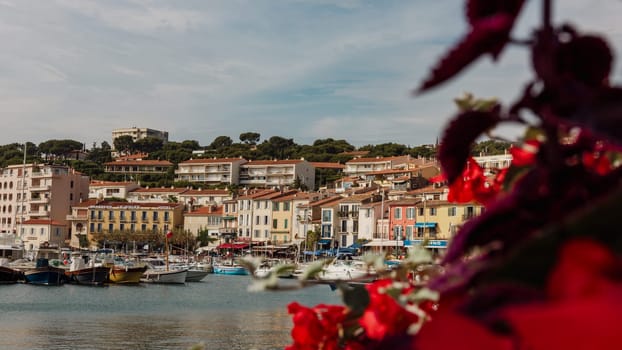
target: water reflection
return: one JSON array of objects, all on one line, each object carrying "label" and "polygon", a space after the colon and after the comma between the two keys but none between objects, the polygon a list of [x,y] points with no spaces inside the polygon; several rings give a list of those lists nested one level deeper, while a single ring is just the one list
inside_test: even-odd
[{"label": "water reflection", "polygon": [[325,302],[332,303],[339,302],[338,296],[326,287],[287,293],[247,293],[248,279],[221,278],[210,275],[213,279],[208,283],[178,287],[166,286],[150,286],[139,288],[112,286],[105,288],[86,288],[78,286],[66,286],[58,288],[40,288],[26,285],[0,286],[0,348],[9,350],[26,349],[56,350],[65,349],[124,349],[186,349],[198,343],[204,343],[207,349],[281,349],[290,343],[291,317],[287,314],[286,305],[293,299],[309,305]]}]

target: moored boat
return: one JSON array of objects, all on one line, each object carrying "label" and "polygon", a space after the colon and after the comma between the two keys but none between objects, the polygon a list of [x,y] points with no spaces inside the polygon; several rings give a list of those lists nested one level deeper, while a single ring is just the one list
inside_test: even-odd
[{"label": "moored boat", "polygon": [[186,278],[188,271],[187,269],[173,270],[168,270],[152,269],[148,268],[142,275],[141,282],[159,283],[178,284],[183,284],[186,282]]},{"label": "moored boat", "polygon": [[187,270],[187,274],[185,282],[199,282],[203,280],[209,273],[209,271],[201,269],[195,268],[190,268]]},{"label": "moored boat", "polygon": [[71,259],[70,270],[65,271],[68,281],[79,284],[102,285],[107,282],[110,268],[103,266],[86,266],[83,258],[78,255],[73,255]]},{"label": "moored boat", "polygon": [[350,256],[341,256],[336,258],[330,263],[324,267],[322,271],[317,275],[317,279],[330,281],[335,280],[350,281],[354,280],[358,281],[367,280],[372,280],[376,278],[376,273],[367,267],[363,261],[354,259]]},{"label": "moored boat", "polygon": [[215,274],[236,275],[249,275],[248,271],[245,267],[234,262],[229,260],[224,261],[213,263],[213,271]]},{"label": "moored boat", "polygon": [[111,265],[113,266],[108,266],[109,270],[108,279],[109,282],[119,284],[137,284],[141,282],[142,275],[147,269],[147,265],[138,265],[134,266],[130,265]]},{"label": "moored boat", "polygon": [[5,266],[0,266],[0,284],[7,284],[16,283],[19,281],[24,279],[23,271],[22,273],[21,271]]},{"label": "moored boat", "polygon": [[39,285],[61,285],[66,282],[65,269],[52,266],[49,265],[48,259],[44,258],[38,258],[36,264],[35,268],[24,271],[24,278],[27,283]]}]

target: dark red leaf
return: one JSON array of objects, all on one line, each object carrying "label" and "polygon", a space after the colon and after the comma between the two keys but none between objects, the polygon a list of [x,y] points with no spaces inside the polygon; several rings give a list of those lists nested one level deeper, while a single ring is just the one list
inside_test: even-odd
[{"label": "dark red leaf", "polygon": [[559,46],[555,53],[555,68],[559,76],[566,77],[583,83],[589,86],[600,86],[606,82],[611,70],[613,56],[610,48],[606,41],[600,37],[596,36],[585,35],[572,38],[569,42],[563,43]]},{"label": "dark red leaf", "polygon": [[467,21],[473,26],[478,21],[484,18],[495,15],[499,13],[506,13],[510,14],[514,17],[517,17],[524,3],[524,0],[467,0],[465,9]]},{"label": "dark red leaf", "polygon": [[449,183],[453,182],[461,175],[469,156],[472,143],[483,133],[496,125],[500,122],[499,109],[498,107],[490,111],[471,111],[463,112],[453,119],[445,130],[439,150],[439,157],[443,171]]}]

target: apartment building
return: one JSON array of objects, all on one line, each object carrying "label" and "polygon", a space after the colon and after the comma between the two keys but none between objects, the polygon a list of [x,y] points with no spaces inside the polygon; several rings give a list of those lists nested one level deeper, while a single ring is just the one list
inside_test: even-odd
[{"label": "apartment building", "polygon": [[336,219],[337,225],[335,231],[335,237],[338,242],[340,247],[347,247],[357,242],[359,238],[359,221],[361,208],[362,206],[372,202],[381,200],[381,196],[374,192],[367,192],[369,193],[355,194],[342,199],[338,203],[337,217]]},{"label": "apartment building", "polygon": [[[273,190],[257,190],[255,191],[249,191],[237,198],[238,222],[237,220],[238,231],[237,240],[248,241],[254,240],[252,236],[256,233],[258,239],[261,234],[260,228],[258,228],[255,222],[260,223],[263,219],[256,212],[256,210],[260,210],[262,204],[260,201],[255,202],[255,199],[269,194],[273,195],[281,192]],[[264,229],[269,231],[269,225],[268,220],[266,217],[265,220],[266,224],[263,225]],[[269,209],[268,207],[267,200],[262,203],[266,207],[263,209],[264,213]]]},{"label": "apartment building", "polygon": [[390,170],[398,168],[407,169],[408,165],[411,160],[411,156],[405,155],[407,156],[386,157],[364,158],[355,158],[345,163],[345,167],[343,171],[345,176],[361,177],[365,177],[368,173],[387,170]]},{"label": "apartment building", "polygon": [[89,187],[89,192],[88,199],[99,199],[101,200],[109,198],[120,198],[127,199],[128,195],[130,192],[140,188],[140,185],[136,182],[125,182],[105,181],[95,180],[90,182]]},{"label": "apartment building", "polygon": [[196,183],[215,184],[238,184],[240,177],[240,167],[247,162],[244,158],[207,158],[205,159],[193,159],[178,163],[178,169],[175,171],[176,181],[187,181]]},{"label": "apartment building", "polygon": [[239,184],[243,186],[256,187],[274,187],[291,186],[297,181],[309,190],[315,189],[315,169],[308,161],[301,159],[299,160],[280,160],[258,161],[249,161],[240,167],[240,173]]},{"label": "apartment building", "polygon": [[104,171],[108,173],[125,175],[138,180],[140,175],[151,174],[165,174],[174,167],[174,164],[165,160],[119,160],[115,161],[104,163]]},{"label": "apartment building", "polygon": [[187,188],[175,187],[147,187],[145,188],[139,188],[132,191],[128,193],[127,200],[130,202],[145,203],[174,202],[180,202],[181,196],[189,190]]},{"label": "apartment building", "polygon": [[219,238],[223,239],[227,242],[231,242],[234,241],[238,234],[238,203],[237,199],[232,199],[223,201],[223,207],[222,224],[219,230]]},{"label": "apartment building", "polygon": [[231,192],[225,189],[189,189],[183,192],[178,195],[179,201],[185,204],[187,208],[194,210],[199,207],[206,206],[222,205],[226,200],[232,199],[233,195]]},{"label": "apartment building", "polygon": [[295,192],[277,197],[272,200],[272,226],[270,232],[270,241],[274,244],[283,244],[293,242],[294,235],[292,234],[294,226],[294,221],[293,217],[294,209],[294,204],[301,193]]},{"label": "apartment building", "polygon": [[57,165],[25,164],[26,165],[12,165],[2,169],[0,180],[0,232],[11,233],[16,233],[18,237],[22,237],[27,233],[22,224],[29,220],[50,220],[55,225],[67,225],[66,217],[70,212],[70,207],[88,198],[89,188],[89,178],[67,166]]},{"label": "apartment building", "polygon": [[183,204],[177,203],[142,203],[114,202],[100,201],[96,203],[88,206],[87,219],[87,233],[91,239],[94,233],[111,233],[117,231],[134,233],[153,232],[160,233],[183,228]]},{"label": "apartment building", "polygon": [[23,222],[22,227],[23,234],[22,239],[26,251],[31,251],[47,244],[60,247],[65,246],[69,238],[68,225],[60,222],[49,219],[31,219]]},{"label": "apartment building", "polygon": [[129,127],[131,128],[124,128],[114,129],[112,132],[112,145],[114,148],[114,142],[116,138],[123,136],[131,136],[134,142],[149,137],[156,138],[161,140],[165,143],[168,142],[168,132],[147,128]]},{"label": "apartment building", "polygon": [[215,205],[207,205],[195,209],[184,214],[183,226],[184,230],[190,232],[196,237],[198,236],[199,232],[206,231],[211,238],[219,238],[219,231],[221,227],[223,219],[223,207]]},{"label": "apartment building", "polygon": [[512,161],[512,156],[509,152],[504,154],[473,157],[474,159],[484,170],[485,175],[490,175],[495,170],[507,168],[511,165]]}]

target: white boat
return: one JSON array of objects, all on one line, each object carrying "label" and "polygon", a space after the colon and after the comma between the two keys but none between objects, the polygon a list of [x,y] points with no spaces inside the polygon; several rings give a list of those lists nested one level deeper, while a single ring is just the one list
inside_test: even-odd
[{"label": "white boat", "polygon": [[215,274],[236,275],[249,275],[248,271],[245,267],[234,262],[230,260],[222,261],[213,263],[213,271]]},{"label": "white boat", "polygon": [[188,269],[172,270],[167,270],[148,268],[143,274],[141,278],[141,282],[154,283],[182,284],[186,283],[186,278],[188,273]]},{"label": "white boat", "polygon": [[209,273],[209,271],[195,268],[191,268],[187,270],[186,282],[199,282],[203,280]]},{"label": "white boat", "polygon": [[323,280],[334,281],[338,280],[349,281],[353,280],[360,281],[368,279],[372,281],[375,277],[375,271],[368,269],[367,265],[363,261],[354,259],[350,256],[343,257],[336,257],[330,264],[326,265],[323,269],[317,276],[318,279]]},{"label": "white boat", "polygon": [[276,270],[279,266],[284,265],[292,265],[292,269],[281,271],[276,275],[280,278],[294,278],[294,273],[293,262],[289,262],[278,259],[265,259],[254,272],[255,277],[262,278],[267,277],[272,271]]}]

